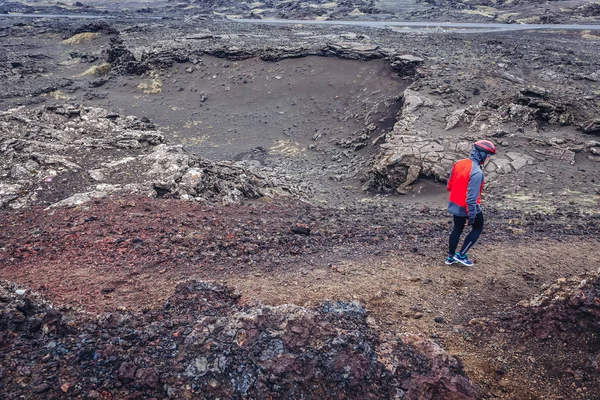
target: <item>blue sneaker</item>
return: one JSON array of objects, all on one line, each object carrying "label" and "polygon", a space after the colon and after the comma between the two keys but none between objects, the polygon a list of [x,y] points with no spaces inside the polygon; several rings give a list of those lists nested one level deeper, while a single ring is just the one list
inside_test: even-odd
[{"label": "blue sneaker", "polygon": [[456,254],[454,257],[455,260],[466,266],[472,266],[473,264],[473,262],[469,260],[467,254],[463,255],[460,255],[460,253],[456,253]]},{"label": "blue sneaker", "polygon": [[458,262],[455,258],[455,257],[448,256],[446,259],[445,264],[447,265],[451,265],[457,262]]}]

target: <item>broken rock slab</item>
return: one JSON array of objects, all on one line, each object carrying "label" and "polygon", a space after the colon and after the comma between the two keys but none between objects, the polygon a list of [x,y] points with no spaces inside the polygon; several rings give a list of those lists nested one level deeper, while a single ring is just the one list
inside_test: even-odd
[{"label": "broken rock slab", "polygon": [[404,75],[411,75],[415,73],[416,68],[420,65],[425,61],[423,58],[409,54],[402,54],[398,55],[393,55],[390,59],[390,65]]},{"label": "broken rock slab", "polygon": [[378,59],[383,58],[386,56],[385,52],[380,49],[378,45],[358,42],[340,42],[336,43],[331,43],[324,47],[322,51],[326,54],[348,59],[365,60]]},{"label": "broken rock slab", "polygon": [[585,122],[580,125],[580,129],[584,132],[583,133],[589,134],[593,134],[597,135],[600,134],[600,119],[596,119],[594,120],[590,120]]},{"label": "broken rock slab", "polygon": [[[535,163],[535,159],[531,156],[524,154],[513,152],[507,152],[506,157],[510,160],[510,164],[512,168],[516,171],[520,170],[527,165],[531,165]],[[492,162],[494,161],[489,161]]]},{"label": "broken rock slab", "polygon": [[[393,135],[381,146],[382,150],[370,171],[365,189],[372,189],[386,191],[396,190],[401,193],[407,193],[408,187],[420,177],[425,177],[445,182],[453,165],[457,160],[467,157],[472,149],[474,140],[470,138],[458,139],[449,138],[443,139],[428,139],[423,137],[407,135]],[[534,158],[528,155],[512,152],[505,155],[497,154],[490,161],[485,172],[490,173],[489,177],[509,174],[535,162]]]},{"label": "broken rock slab", "polygon": [[576,153],[574,151],[556,146],[548,149],[535,149],[536,152],[550,158],[565,162],[566,162],[572,165],[576,163],[575,156]]}]

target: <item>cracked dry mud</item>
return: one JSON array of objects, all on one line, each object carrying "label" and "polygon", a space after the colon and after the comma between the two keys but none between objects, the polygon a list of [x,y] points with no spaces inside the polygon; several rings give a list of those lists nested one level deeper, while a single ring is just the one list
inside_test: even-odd
[{"label": "cracked dry mud", "polygon": [[[0,277],[7,280],[0,285],[0,393],[7,398],[256,398],[593,399],[600,394],[598,326],[599,198],[598,43],[594,32],[425,34],[355,27],[249,25],[221,19],[203,9],[194,15],[176,11],[172,20],[119,18],[88,23],[68,19],[0,19],[0,108]],[[452,162],[466,155],[473,141],[484,137],[498,144],[499,151],[487,168],[484,204],[487,228],[471,255],[476,263],[470,269],[443,265],[449,229],[444,182]],[[219,2],[220,12],[254,12],[234,2]],[[305,6],[288,9],[289,19],[308,10]],[[350,12],[326,7],[328,18]],[[367,2],[346,5],[366,12]]]}]

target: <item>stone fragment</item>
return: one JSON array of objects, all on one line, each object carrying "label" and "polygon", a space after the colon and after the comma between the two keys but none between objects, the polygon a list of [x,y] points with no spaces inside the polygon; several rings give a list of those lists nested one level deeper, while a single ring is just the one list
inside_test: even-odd
[{"label": "stone fragment", "polygon": [[524,96],[540,97],[544,97],[548,94],[548,90],[542,87],[533,85],[530,85],[525,88],[521,90],[521,94],[526,95]]},{"label": "stone fragment", "polygon": [[135,378],[136,369],[137,369],[136,365],[132,362],[122,362],[117,372],[117,375],[118,379],[126,383],[128,382],[132,382]]},{"label": "stone fragment", "polygon": [[596,120],[591,120],[587,121],[580,125],[580,128],[584,133],[589,134],[600,134],[600,119],[594,119]]},{"label": "stone fragment", "polygon": [[20,164],[14,164],[11,169],[10,172],[10,177],[17,180],[26,180],[32,177],[32,175],[30,171],[24,166]]},{"label": "stone fragment", "polygon": [[155,368],[141,368],[136,371],[135,376],[135,381],[138,386],[153,389],[157,388],[159,385],[159,376]]}]

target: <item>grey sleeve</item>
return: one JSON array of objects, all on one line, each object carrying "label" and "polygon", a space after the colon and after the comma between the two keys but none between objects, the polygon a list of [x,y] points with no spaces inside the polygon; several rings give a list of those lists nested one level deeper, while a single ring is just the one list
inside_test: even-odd
[{"label": "grey sleeve", "polygon": [[477,213],[477,201],[479,197],[481,188],[483,181],[484,177],[482,172],[478,169],[477,171],[474,171],[470,177],[468,186],[466,202],[468,209],[469,219],[474,219]]}]

